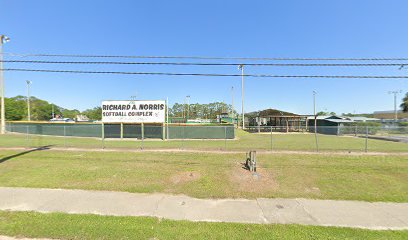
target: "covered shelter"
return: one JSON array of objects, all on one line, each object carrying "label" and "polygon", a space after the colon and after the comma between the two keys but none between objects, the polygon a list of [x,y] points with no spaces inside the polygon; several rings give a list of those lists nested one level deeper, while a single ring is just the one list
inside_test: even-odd
[{"label": "covered shelter", "polygon": [[261,126],[268,127],[267,129],[269,132],[271,127],[275,131],[288,132],[301,131],[306,123],[306,116],[274,109],[264,109],[266,110],[259,111],[256,117],[253,117],[250,121],[250,125],[255,126]]}]

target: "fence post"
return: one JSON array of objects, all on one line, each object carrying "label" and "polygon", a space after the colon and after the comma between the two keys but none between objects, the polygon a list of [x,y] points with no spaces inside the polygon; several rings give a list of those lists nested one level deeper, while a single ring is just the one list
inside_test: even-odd
[{"label": "fence post", "polygon": [[162,126],[162,140],[166,140],[166,130],[165,123],[163,123]]},{"label": "fence post", "polygon": [[224,150],[226,150],[227,146],[227,128],[228,127],[224,126],[224,139],[225,141],[224,146]]},{"label": "fence post", "polygon": [[30,148],[29,137],[29,125],[27,125],[26,128],[26,136],[27,148]]},{"label": "fence post", "polygon": [[368,126],[366,126],[366,131],[365,146],[365,152],[368,152]]},{"label": "fence post", "polygon": [[104,123],[102,123],[101,128],[101,134],[102,146],[102,150],[103,148],[104,150],[105,146],[104,142],[105,138]]},{"label": "fence post", "polygon": [[317,132],[317,127],[315,124],[315,128],[314,126],[315,130],[314,128],[315,136],[316,150],[318,153],[319,151],[318,139]]},{"label": "fence post", "polygon": [[123,139],[123,123],[120,123],[120,137],[122,141]]},{"label": "fence post", "polygon": [[145,149],[144,148],[144,124],[142,121],[141,126],[142,143],[141,150]]},{"label": "fence post", "polygon": [[169,140],[169,124],[167,121],[166,126],[166,132],[167,140]]},{"label": "fence post", "polygon": [[271,142],[271,151],[273,151],[273,139],[272,135],[273,131],[273,127],[271,125],[271,140],[270,138]]},{"label": "fence post", "polygon": [[185,133],[186,125],[183,126],[183,131],[182,144],[181,148],[183,151],[184,147]]},{"label": "fence post", "polygon": [[64,124],[63,128],[64,126],[63,130],[64,134],[64,146],[66,149],[66,127]]}]

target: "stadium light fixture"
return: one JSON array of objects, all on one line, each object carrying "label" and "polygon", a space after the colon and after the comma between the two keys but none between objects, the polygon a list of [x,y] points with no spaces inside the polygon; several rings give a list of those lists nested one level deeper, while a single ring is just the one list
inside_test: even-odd
[{"label": "stadium light fixture", "polygon": [[3,53],[2,48],[4,43],[6,43],[10,41],[10,38],[4,35],[0,35],[0,83],[1,103],[1,108],[0,119],[1,117],[0,126],[0,132],[1,134],[5,134],[5,100],[4,102],[5,94],[4,86],[3,71]]},{"label": "stadium light fixture", "polygon": [[4,43],[8,43],[10,40],[10,38],[4,35],[1,35],[1,41],[4,45]]}]

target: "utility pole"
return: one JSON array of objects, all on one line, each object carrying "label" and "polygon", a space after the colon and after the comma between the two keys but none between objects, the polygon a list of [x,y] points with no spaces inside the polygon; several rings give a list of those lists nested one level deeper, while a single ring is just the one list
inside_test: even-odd
[{"label": "utility pole", "polygon": [[232,85],[231,90],[232,104],[232,108],[231,112],[232,118],[236,117],[234,115],[234,88]]},{"label": "utility pole", "polygon": [[245,129],[245,122],[244,105],[244,65],[242,64],[241,63],[238,67],[239,70],[241,70],[241,92],[242,104],[241,108],[242,114],[242,129]]},{"label": "utility pole", "polygon": [[32,82],[28,80],[26,80],[27,86],[27,120],[30,121],[31,121],[30,106],[30,85]]},{"label": "utility pole", "polygon": [[390,91],[387,93],[395,95],[394,96],[394,118],[396,124],[398,122],[398,118],[397,103],[397,97],[398,93],[402,93],[402,90],[397,90],[393,91]]},{"label": "utility pole", "polygon": [[315,133],[316,131],[317,122],[316,124],[317,117],[316,114],[316,96],[317,92],[315,91],[313,91],[313,107],[314,111],[313,109],[314,115],[313,113],[314,117],[314,121]]},{"label": "utility pole", "polygon": [[0,84],[1,104],[1,111],[0,115],[1,119],[0,126],[0,132],[1,134],[5,134],[5,100],[4,102],[5,94],[4,86],[3,71],[3,56],[2,45],[10,40],[7,36],[3,35],[0,35]]}]

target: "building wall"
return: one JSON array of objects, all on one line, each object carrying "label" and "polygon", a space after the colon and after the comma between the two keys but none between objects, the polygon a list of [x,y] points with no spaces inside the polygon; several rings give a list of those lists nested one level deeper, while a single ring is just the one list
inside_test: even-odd
[{"label": "building wall", "polygon": [[[338,135],[339,131],[339,124],[334,122],[328,121],[324,119],[317,119],[316,123],[317,127],[317,133],[324,134],[334,135]],[[308,122],[309,130],[310,132],[314,132],[314,118],[313,120],[309,119]]]}]

